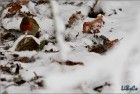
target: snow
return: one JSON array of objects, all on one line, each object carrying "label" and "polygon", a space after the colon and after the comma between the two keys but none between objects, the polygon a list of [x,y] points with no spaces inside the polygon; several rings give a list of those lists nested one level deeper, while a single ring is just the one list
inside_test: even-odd
[{"label": "snow", "polygon": [[36,14],[35,5],[34,3],[30,1],[27,5],[27,6],[31,13]]},{"label": "snow", "polygon": [[[0,47],[0,52],[4,52],[7,59],[0,61],[0,65],[7,65],[8,62],[12,62],[15,64],[19,64],[24,68],[20,70],[21,77],[28,82],[18,86],[13,85],[8,87],[7,86],[12,83],[4,82],[0,81],[1,93],[5,92],[12,93],[97,93],[97,91],[93,90],[96,87],[102,85],[106,82],[111,83],[111,86],[107,86],[103,88],[102,93],[128,93],[130,92],[121,91],[121,86],[128,84],[132,86],[134,85],[140,89],[140,79],[139,75],[140,69],[139,59],[140,55],[140,42],[139,44],[140,36],[139,38],[140,32],[140,14],[138,11],[140,8],[140,1],[100,1],[100,5],[106,13],[104,17],[105,25],[102,27],[100,35],[104,35],[111,40],[118,38],[120,41],[111,49],[106,53],[102,55],[93,52],[89,53],[85,46],[89,45],[93,45],[92,40],[99,42],[91,34],[82,34],[82,26],[85,21],[90,21],[94,19],[87,16],[87,12],[94,1],[88,0],[83,0],[83,6],[76,6],[81,0],[76,1],[72,0],[67,2],[75,1],[74,5],[67,4],[63,4],[65,1],[60,0],[54,1],[51,0],[52,9],[53,11],[54,19],[51,18],[52,13],[49,4],[42,4],[37,6],[31,1],[27,6],[23,5],[21,11],[30,11],[34,14],[38,14],[34,19],[39,23],[41,34],[41,38],[37,39],[30,35],[25,36],[28,37],[32,37],[36,40],[39,45],[43,39],[49,40],[50,37],[55,36],[55,32],[57,38],[58,44],[48,43],[42,51],[24,51],[18,52],[14,51],[17,44],[25,35],[21,35],[12,45],[13,42],[5,42],[8,44],[13,46],[9,50],[5,50]],[[22,19],[21,17],[3,18],[7,10],[5,9],[2,14],[2,24],[4,28],[9,29],[15,29],[19,30],[19,26]],[[84,16],[84,20],[80,20],[71,28],[66,29],[63,24],[67,24],[67,22],[70,16],[77,11],[81,11]],[[39,88],[31,89],[33,82],[28,81],[35,76],[34,71],[38,76],[43,76],[43,80],[45,85],[43,88]],[[19,61],[13,61],[12,54],[17,54],[21,57],[25,56],[30,58],[35,56],[35,62],[31,63],[22,63]],[[60,64],[56,61],[62,61],[64,60],[68,60],[82,62],[84,63],[84,65],[66,66],[68,65]],[[11,79],[17,75],[3,74],[0,69],[0,78],[4,78]],[[63,35],[67,36],[69,34],[71,41],[67,42],[64,41],[64,37]],[[117,15],[113,14],[113,8],[117,11]],[[53,51],[48,53],[44,51],[53,49],[54,53]],[[130,93],[140,93],[139,89],[138,91],[133,91]],[[79,36],[77,38],[75,37],[79,32]],[[119,8],[122,8],[122,11],[119,11]],[[112,14],[110,17],[106,15]],[[108,31],[112,29],[112,33]]]}]

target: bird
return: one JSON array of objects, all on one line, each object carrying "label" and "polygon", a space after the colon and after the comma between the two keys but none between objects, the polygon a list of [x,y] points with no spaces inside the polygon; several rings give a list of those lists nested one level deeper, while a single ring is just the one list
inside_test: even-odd
[{"label": "bird", "polygon": [[25,18],[24,16],[20,24],[20,31],[25,32],[25,34],[36,36],[36,35],[39,31],[39,27],[40,28],[36,20],[32,17],[30,17],[26,16]]}]

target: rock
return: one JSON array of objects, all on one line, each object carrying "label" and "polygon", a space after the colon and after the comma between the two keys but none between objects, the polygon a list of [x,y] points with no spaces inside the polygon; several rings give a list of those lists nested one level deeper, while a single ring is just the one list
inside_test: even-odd
[{"label": "rock", "polygon": [[[27,36],[22,39],[20,40],[22,41],[19,41],[15,49],[15,51],[24,51],[28,50],[29,51],[38,50],[39,48],[39,44],[35,39],[37,38],[33,37],[29,36],[27,37]],[[39,39],[37,39],[37,40],[38,40]]]}]

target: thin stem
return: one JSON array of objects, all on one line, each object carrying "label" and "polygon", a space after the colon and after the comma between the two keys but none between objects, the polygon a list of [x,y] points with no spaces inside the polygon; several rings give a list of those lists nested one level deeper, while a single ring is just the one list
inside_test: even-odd
[{"label": "thin stem", "polygon": [[96,0],[93,6],[92,12],[93,11],[94,11],[97,4],[98,4],[99,0]]}]

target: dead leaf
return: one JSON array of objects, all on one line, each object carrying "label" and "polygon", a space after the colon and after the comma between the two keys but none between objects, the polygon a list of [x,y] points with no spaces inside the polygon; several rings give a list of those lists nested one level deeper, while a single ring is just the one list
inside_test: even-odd
[{"label": "dead leaf", "polygon": [[24,5],[28,4],[30,0],[19,0],[18,2],[22,5]]},{"label": "dead leaf", "polygon": [[106,37],[102,35],[96,38],[101,38],[103,42],[103,44],[99,44],[91,46],[92,47],[88,46],[88,50],[89,52],[93,52],[97,53],[102,54],[106,52],[113,47],[114,47],[114,46],[119,40],[118,39],[110,40]]},{"label": "dead leaf", "polygon": [[12,74],[10,75],[15,75],[19,74],[19,70],[23,68],[18,64],[10,63],[5,64],[7,65],[0,65],[0,70],[5,73]]},{"label": "dead leaf", "polygon": [[30,63],[35,61],[35,58],[34,57],[28,58],[30,57],[18,57],[14,59],[14,61],[18,61],[24,63]]},{"label": "dead leaf", "polygon": [[17,85],[19,86],[25,83],[26,83],[26,79],[25,81],[21,76],[22,75],[19,75],[13,79],[13,82]]},{"label": "dead leaf", "polygon": [[32,1],[37,5],[35,6],[43,4],[50,3],[49,0],[38,0],[36,1]]},{"label": "dead leaf", "polygon": [[22,7],[19,3],[15,2],[13,2],[7,5],[8,9],[8,12],[11,14],[16,14]]},{"label": "dead leaf", "polygon": [[93,52],[101,54],[107,51],[107,50],[104,45],[100,44],[98,44],[98,45],[90,47],[88,47],[88,50],[89,52]]},{"label": "dead leaf", "polygon": [[111,86],[111,84],[107,82],[105,82],[105,84],[98,86],[93,89],[94,90],[98,92],[102,92],[103,88],[107,86]]},{"label": "dead leaf", "polygon": [[90,8],[90,10],[88,14],[88,17],[92,18],[96,18],[98,14],[106,15],[105,14],[105,13],[102,8],[98,8],[100,9],[98,11],[94,11],[93,8]]},{"label": "dead leaf", "polygon": [[70,66],[77,65],[85,65],[81,62],[75,62],[71,61],[67,60],[69,61],[64,62],[65,64]]},{"label": "dead leaf", "polygon": [[64,62],[57,62],[60,64],[64,64],[69,66],[80,65],[85,65],[81,62],[76,62],[68,60]]},{"label": "dead leaf", "polygon": [[93,34],[100,33],[100,30],[104,23],[103,19],[103,15],[99,14],[93,21],[89,22],[84,22],[83,27],[83,31],[81,32],[85,33],[89,33]]},{"label": "dead leaf", "polygon": [[31,17],[35,17],[37,16],[29,12],[19,12],[19,16],[22,17],[27,17],[25,16]]},{"label": "dead leaf", "polygon": [[67,29],[68,28],[73,27],[71,26],[75,24],[73,23],[77,23],[75,22],[79,20],[79,19],[83,19],[84,15],[80,12],[82,11],[76,11],[76,13],[72,14],[69,19],[68,22],[68,24],[66,24]]}]

